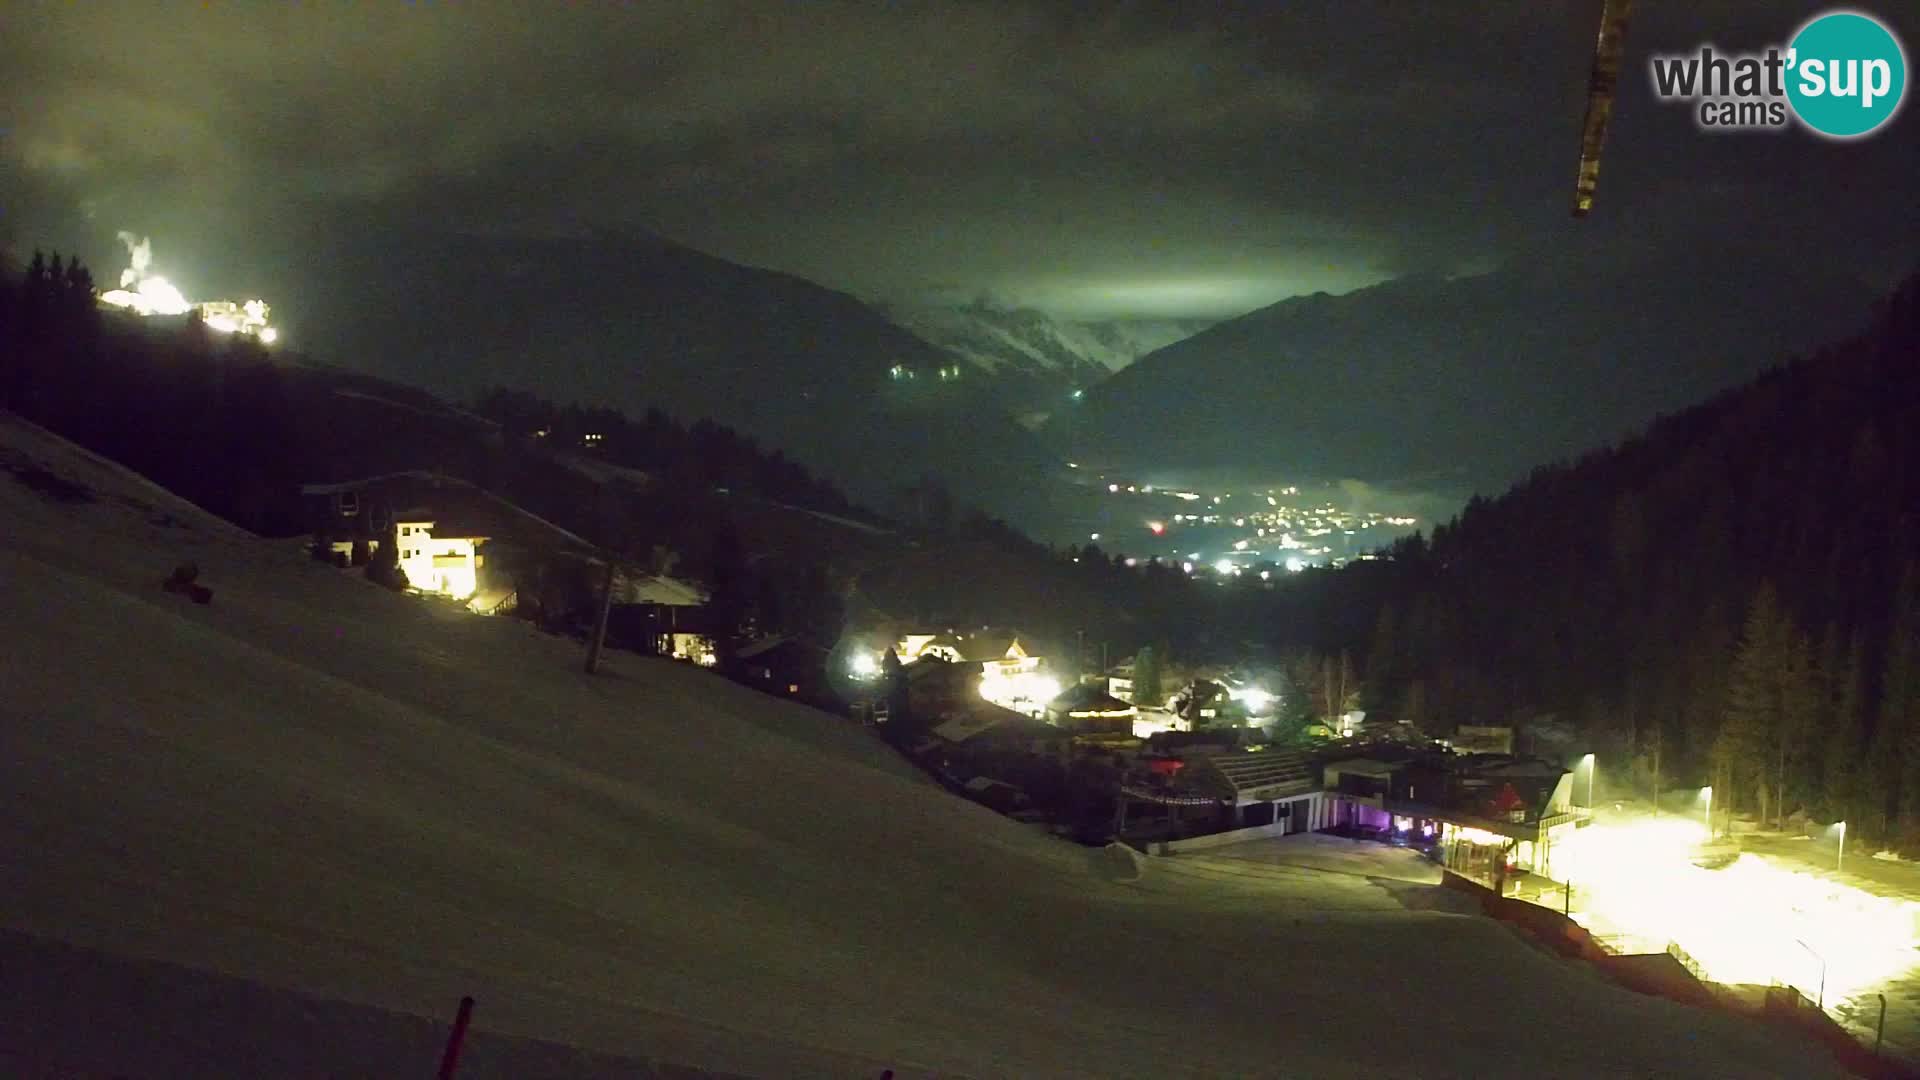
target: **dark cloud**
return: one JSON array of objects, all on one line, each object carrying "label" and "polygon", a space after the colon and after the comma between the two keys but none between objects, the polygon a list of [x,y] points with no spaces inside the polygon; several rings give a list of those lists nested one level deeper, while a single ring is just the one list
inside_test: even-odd
[{"label": "dark cloud", "polygon": [[[1475,266],[1518,251],[1689,236],[1704,246],[1762,231],[1782,244],[1826,245],[1884,277],[1914,250],[1912,115],[1878,139],[1839,147],[1796,134],[1702,137],[1680,110],[1653,102],[1642,75],[1648,51],[1776,42],[1817,8],[1803,3],[1729,2],[1641,6],[1595,219],[1573,224],[1566,215],[1597,4],[1515,0],[1469,5],[1328,0],[1320,4],[710,3],[527,8],[516,5],[284,5],[166,11],[131,4],[10,9],[0,60],[2,238],[42,243],[77,237],[110,265],[115,229],[152,233],[160,262],[205,291],[254,287],[294,297],[313,262],[400,228],[554,237],[599,228],[654,228],[717,254],[879,297],[937,289],[993,293],[1079,315],[1227,315],[1306,290],[1342,291],[1394,273]],[[1881,11],[1913,42],[1912,15]]]}]

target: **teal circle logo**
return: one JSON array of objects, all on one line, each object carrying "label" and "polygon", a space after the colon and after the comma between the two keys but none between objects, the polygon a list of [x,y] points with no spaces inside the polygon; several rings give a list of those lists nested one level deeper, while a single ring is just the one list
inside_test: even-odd
[{"label": "teal circle logo", "polygon": [[1786,92],[1792,108],[1803,124],[1815,132],[1838,140],[1867,135],[1890,121],[1903,102],[1908,77],[1904,49],[1890,30],[1874,18],[1854,12],[1830,12],[1808,22],[1790,42]]}]

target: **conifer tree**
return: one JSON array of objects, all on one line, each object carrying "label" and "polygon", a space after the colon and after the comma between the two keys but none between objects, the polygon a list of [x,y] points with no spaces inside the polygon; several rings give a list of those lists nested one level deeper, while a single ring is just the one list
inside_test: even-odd
[{"label": "conifer tree", "polygon": [[1895,787],[1902,827],[1911,828],[1920,822],[1920,639],[1920,568],[1908,563],[1902,576],[1887,644],[1873,765],[1898,778]]},{"label": "conifer tree", "polygon": [[1805,734],[1812,721],[1817,701],[1809,645],[1780,605],[1772,583],[1763,583],[1754,597],[1729,674],[1722,726],[1715,752],[1717,763],[1726,770],[1736,786],[1746,782],[1754,783],[1763,820],[1770,805],[1781,820],[1789,778],[1800,768]]},{"label": "conifer tree", "polygon": [[1865,706],[1863,649],[1857,637],[1838,666],[1836,677],[1830,683],[1829,712],[1822,736],[1824,800],[1831,814],[1840,820],[1860,822],[1867,808],[1867,777],[1870,731]]},{"label": "conifer tree", "polygon": [[1136,703],[1156,707],[1164,703],[1165,696],[1163,687],[1160,656],[1153,646],[1144,646],[1138,652],[1134,660],[1134,699]]}]

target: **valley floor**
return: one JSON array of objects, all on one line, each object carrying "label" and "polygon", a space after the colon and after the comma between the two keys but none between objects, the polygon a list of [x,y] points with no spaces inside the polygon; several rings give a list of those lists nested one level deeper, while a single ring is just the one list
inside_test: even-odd
[{"label": "valley floor", "polygon": [[[859,728],[674,664],[619,655],[601,677],[582,676],[578,647],[517,624],[393,594],[235,530],[66,445],[0,416],[0,787],[9,798],[0,862],[0,962],[7,964],[0,1063],[86,1052],[85,1068],[136,1072],[155,1046],[209,1072],[422,1074],[455,1001],[473,994],[481,1041],[510,1056],[540,1040],[578,1049],[583,1074],[622,1058],[757,1076],[1195,1076],[1837,1075],[1824,1053],[1739,1020],[1629,993],[1528,946],[1492,921],[1417,908],[1408,883],[1224,858],[1150,860],[1143,871],[1033,832],[943,792]],[[245,1024],[261,1010],[288,1018],[283,1056],[252,1060],[206,1031]],[[33,1016],[70,1033],[90,1017],[142,1035],[65,1047],[34,1044]],[[215,600],[199,607],[158,588],[175,563],[193,559]]]}]

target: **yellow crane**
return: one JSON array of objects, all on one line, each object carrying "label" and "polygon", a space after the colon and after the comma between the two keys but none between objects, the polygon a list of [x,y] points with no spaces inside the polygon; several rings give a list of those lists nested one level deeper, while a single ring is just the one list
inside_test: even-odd
[{"label": "yellow crane", "polygon": [[1572,216],[1585,217],[1590,213],[1597,184],[1601,153],[1612,114],[1622,55],[1624,36],[1632,7],[1632,0],[1605,0],[1593,57]]}]

